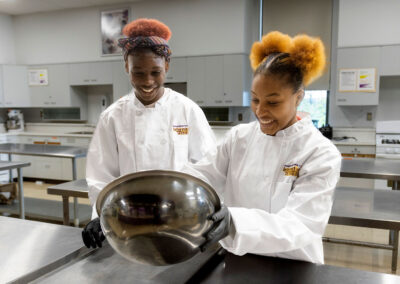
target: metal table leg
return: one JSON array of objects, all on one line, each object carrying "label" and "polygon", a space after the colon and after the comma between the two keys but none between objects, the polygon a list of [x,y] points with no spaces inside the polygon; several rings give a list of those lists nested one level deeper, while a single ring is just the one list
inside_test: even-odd
[{"label": "metal table leg", "polygon": [[[73,198],[74,202],[74,225],[75,227],[79,227],[78,209],[78,201],[77,197],[75,197]],[[72,158],[72,176],[73,180],[77,180],[77,171],[76,158]]]},{"label": "metal table leg", "polygon": [[396,273],[397,267],[398,252],[399,238],[399,231],[394,231],[393,242],[392,260],[392,272]]},{"label": "metal table leg", "polygon": [[21,219],[25,219],[25,211],[24,200],[23,181],[22,168],[17,168],[18,179],[18,183],[19,193],[18,191],[19,199],[19,209],[20,217]]},{"label": "metal table leg", "polygon": [[[394,245],[394,237],[395,231],[391,230],[389,232],[389,245]],[[392,190],[396,190],[400,189],[398,187],[398,181],[392,181]]]},{"label": "metal table leg", "polygon": [[[13,180],[13,169],[10,169],[9,172],[9,180],[12,184]],[[12,160],[12,157],[10,153],[8,155],[8,159],[11,163]]]},{"label": "metal table leg", "polygon": [[69,225],[69,200],[68,196],[66,196],[62,195],[63,203],[63,224],[65,225]]}]

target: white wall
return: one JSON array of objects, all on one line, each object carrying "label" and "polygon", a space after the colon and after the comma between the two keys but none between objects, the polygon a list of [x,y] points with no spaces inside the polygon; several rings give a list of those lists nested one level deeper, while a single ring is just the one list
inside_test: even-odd
[{"label": "white wall", "polygon": [[189,1],[179,0],[161,1],[163,0],[132,3],[124,6],[100,7],[68,10],[53,12],[16,16],[14,20],[17,62],[23,64],[36,64],[74,62],[106,60],[114,59],[117,57],[102,57],[100,46],[100,11],[105,9],[130,6],[132,19],[143,17],[157,18],[167,24],[172,31],[172,37],[170,41],[170,45],[174,56],[183,56],[234,53],[241,53],[246,52],[244,43],[245,38],[246,18],[246,0],[193,0]]},{"label": "white wall", "polygon": [[16,61],[15,53],[14,48],[15,50],[14,39],[14,34],[13,21],[11,16],[3,14],[0,14],[0,64],[14,64]]},{"label": "white wall", "polygon": [[338,45],[340,47],[359,46],[400,44],[400,1],[396,0],[340,0],[339,7],[339,22]]}]

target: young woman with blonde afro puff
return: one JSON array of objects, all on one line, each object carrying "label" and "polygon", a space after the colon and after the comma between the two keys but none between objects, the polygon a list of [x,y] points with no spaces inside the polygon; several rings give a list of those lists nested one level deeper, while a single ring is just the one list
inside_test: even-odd
[{"label": "young woman with blonde afro puff", "polygon": [[217,154],[208,156],[195,165],[187,164],[183,170],[200,178],[211,184],[219,193],[224,202],[223,210],[214,216],[215,227],[206,235],[207,241],[203,248],[207,248],[211,244],[218,241],[230,252],[239,255],[248,253],[301,260],[317,263],[324,263],[322,237],[331,212],[333,192],[340,175],[341,156],[335,146],[319,132],[313,124],[309,115],[301,117],[297,114],[297,108],[303,98],[304,87],[321,75],[325,66],[324,46],[320,40],[306,35],[299,35],[292,38],[279,32],[271,32],[264,36],[261,41],[253,44],[250,59],[254,74],[251,90],[252,94],[251,107],[257,119],[253,122],[233,127],[224,140],[217,148]]},{"label": "young woman with blonde afro puff", "polygon": [[139,171],[159,169],[178,170],[188,161],[195,162],[200,160],[206,153],[215,152],[216,148],[214,135],[203,112],[198,105],[183,95],[163,86],[169,66],[171,52],[168,42],[171,36],[171,31],[166,25],[155,19],[138,19],[126,25],[122,31],[126,37],[119,39],[119,45],[123,48],[125,62],[124,66],[132,84],[133,90],[106,109],[101,115],[89,148],[87,157],[86,178],[89,188],[89,197],[93,208],[92,221],[87,224],[82,233],[83,240],[86,246],[94,248],[101,245],[104,238],[96,212],[95,205],[98,194],[108,183],[122,175]]}]

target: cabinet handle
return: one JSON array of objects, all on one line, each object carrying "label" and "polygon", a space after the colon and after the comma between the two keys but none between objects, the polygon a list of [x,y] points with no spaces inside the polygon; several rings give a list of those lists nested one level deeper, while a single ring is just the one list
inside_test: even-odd
[{"label": "cabinet handle", "polygon": [[10,104],[12,103],[10,102],[5,102],[5,104],[9,105]]},{"label": "cabinet handle", "polygon": [[98,80],[96,79],[91,79],[91,82],[96,82]]},{"label": "cabinet handle", "polygon": [[346,102],[348,100],[344,99],[338,99],[338,102]]},{"label": "cabinet handle", "polygon": [[226,103],[232,103],[232,100],[225,100]]},{"label": "cabinet handle", "polygon": [[222,103],[222,100],[215,100],[215,103]]},{"label": "cabinet handle", "polygon": [[52,105],[55,105],[57,103],[55,102],[51,102]]},{"label": "cabinet handle", "polygon": [[46,101],[46,102],[43,103],[46,105],[48,105],[50,103]]},{"label": "cabinet handle", "polygon": [[201,101],[197,100],[196,103],[204,103],[204,101]]},{"label": "cabinet handle", "polygon": [[167,79],[173,79],[173,76],[167,76]]},{"label": "cabinet handle", "polygon": [[85,79],[84,82],[89,82],[90,80],[89,79]]}]

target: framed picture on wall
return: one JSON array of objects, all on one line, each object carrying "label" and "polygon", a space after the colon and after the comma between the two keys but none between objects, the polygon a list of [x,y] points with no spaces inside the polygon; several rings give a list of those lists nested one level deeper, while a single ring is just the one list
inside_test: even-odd
[{"label": "framed picture on wall", "polygon": [[128,23],[129,19],[129,8],[121,8],[119,9],[107,10],[101,11],[101,22],[100,26],[101,28],[102,56],[115,55],[122,55],[122,49],[118,45],[118,39],[123,37],[122,30],[124,26]]}]

